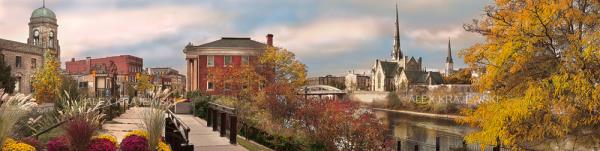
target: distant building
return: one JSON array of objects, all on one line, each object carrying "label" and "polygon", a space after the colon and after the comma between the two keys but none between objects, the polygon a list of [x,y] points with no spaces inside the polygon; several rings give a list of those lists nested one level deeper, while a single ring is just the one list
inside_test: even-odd
[{"label": "distant building", "polygon": [[126,86],[131,85],[135,82],[137,74],[143,72],[143,59],[141,58],[129,55],[121,55],[119,56],[115,56],[92,59],[90,56],[83,60],[76,60],[73,57],[70,62],[66,62],[66,72],[78,81],[80,89],[86,89],[91,94],[98,96],[105,96],[107,92],[106,89],[113,88],[112,82],[116,77],[116,85],[113,86],[118,89],[118,93],[122,95],[126,95]]},{"label": "distant building", "polygon": [[370,90],[371,78],[370,76],[363,74],[358,74],[351,72],[350,72],[345,76],[345,80],[346,90],[357,91],[357,90],[366,91]]},{"label": "distant building", "polygon": [[453,68],[453,61],[452,57],[451,48],[450,38],[449,37],[448,44],[448,53],[446,58],[445,71],[445,76],[448,76],[452,74],[455,70]]},{"label": "distant building", "polygon": [[314,77],[308,78],[308,85],[326,85],[335,87],[339,89],[346,89],[346,81],[345,83],[346,78],[343,76],[338,76],[326,75],[328,76]]},{"label": "distant building", "polygon": [[267,44],[255,41],[249,38],[240,38],[224,37],[219,40],[199,45],[192,45],[191,43],[186,46],[183,51],[186,54],[187,70],[186,90],[190,91],[194,91],[198,90],[203,93],[217,95],[221,94],[226,91],[235,91],[242,88],[233,88],[225,86],[223,87],[217,87],[217,85],[214,81],[210,81],[208,77],[210,75],[209,68],[222,68],[230,66],[239,66],[245,64],[254,65],[258,64],[258,58],[259,54],[266,50],[267,46],[273,46],[273,34],[267,34]]},{"label": "distant building", "polygon": [[[398,19],[398,12],[396,7],[396,19],[393,48],[391,55],[393,60],[383,60],[377,59],[372,67],[372,80],[371,82],[372,86],[371,91],[394,91],[400,88],[407,88],[411,85],[435,85],[443,83],[443,78],[439,72],[426,71],[422,65],[422,58],[420,57],[417,59],[403,55],[400,45],[400,41]],[[450,61],[452,61],[450,57]]]},{"label": "distant building", "polygon": [[156,86],[158,86],[164,89],[169,89],[177,93],[182,94],[185,92],[185,88],[186,80],[184,75],[180,74],[177,70],[167,67],[162,67],[164,68],[148,68],[147,71],[149,75],[151,75],[152,79],[152,83]]},{"label": "distant building", "polygon": [[60,48],[58,40],[57,28],[58,26],[56,16],[54,12],[43,5],[43,6],[33,11],[30,18],[27,43],[23,43],[9,40],[1,39],[0,37],[0,59],[3,59],[11,68],[11,75],[16,78],[16,83],[15,92],[27,94],[34,92],[33,88],[31,86],[32,80],[35,70],[43,65],[44,53],[47,52],[59,61],[60,55]]}]

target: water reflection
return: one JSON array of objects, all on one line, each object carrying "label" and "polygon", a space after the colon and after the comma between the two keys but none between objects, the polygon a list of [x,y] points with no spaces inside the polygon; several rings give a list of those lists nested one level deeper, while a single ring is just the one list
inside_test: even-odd
[{"label": "water reflection", "polygon": [[[379,110],[375,110],[375,114],[383,121],[385,126],[390,130],[390,134],[400,143],[399,147],[403,150],[409,151],[416,150],[423,151],[436,150],[436,144],[438,144],[440,151],[467,150],[481,150],[479,144],[464,144],[463,137],[468,133],[474,130],[473,128],[456,123],[454,120],[446,118],[436,118],[420,116],[404,113]],[[491,147],[486,147],[486,150],[491,150]]]}]

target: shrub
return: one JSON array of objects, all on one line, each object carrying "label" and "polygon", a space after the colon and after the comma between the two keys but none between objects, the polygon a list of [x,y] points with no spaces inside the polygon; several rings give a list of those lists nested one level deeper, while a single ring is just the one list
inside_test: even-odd
[{"label": "shrub", "polygon": [[3,90],[0,89],[0,101],[2,102],[0,105],[0,144],[2,144],[8,136],[15,133],[14,129],[13,129],[18,122],[22,117],[27,115],[31,108],[38,105],[31,101],[31,97],[20,94],[14,95],[16,96],[9,97],[8,94],[4,94]]},{"label": "shrub", "polygon": [[43,148],[40,142],[40,141],[33,137],[27,137],[21,140],[22,142],[30,145],[36,148],[36,150],[41,150]]},{"label": "shrub", "polygon": [[63,136],[59,136],[61,137],[56,137],[48,142],[46,146],[47,150],[50,151],[68,151],[69,149],[69,142],[67,138]]},{"label": "shrub", "polygon": [[92,140],[88,148],[88,151],[116,151],[117,149],[117,147],[115,143],[107,139],[99,139],[97,138]]},{"label": "shrub", "polygon": [[124,138],[121,143],[121,151],[149,151],[148,142],[146,138],[136,135],[131,135]]},{"label": "shrub", "polygon": [[5,151],[36,151],[35,147],[32,146],[28,144],[16,141],[10,138],[6,138],[5,141],[4,145],[2,146],[2,150]]},{"label": "shrub", "polygon": [[171,151],[171,149],[168,144],[167,145],[164,141],[160,141],[158,145],[157,151]]},{"label": "shrub", "polygon": [[204,96],[198,91],[192,91],[194,92],[189,92],[186,96],[186,98],[191,101],[194,107],[194,115],[204,119],[206,119],[207,115],[208,103],[214,101],[214,98],[210,96]]},{"label": "shrub", "polygon": [[97,125],[90,123],[83,118],[83,116],[75,116],[73,119],[67,122],[64,128],[65,129],[65,133],[68,139],[71,144],[70,148],[76,150],[83,150],[87,149],[92,137],[94,133],[97,128]]},{"label": "shrub", "polygon": [[113,135],[107,134],[102,134],[97,136],[93,139],[95,140],[96,139],[103,139],[107,140],[111,142],[116,146],[118,145],[116,139]]}]

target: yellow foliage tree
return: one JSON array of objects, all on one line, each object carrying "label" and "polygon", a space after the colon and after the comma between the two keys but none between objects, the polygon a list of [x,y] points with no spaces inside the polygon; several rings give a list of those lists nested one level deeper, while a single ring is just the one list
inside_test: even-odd
[{"label": "yellow foliage tree", "polygon": [[60,74],[60,68],[59,70],[60,65],[58,61],[47,51],[44,55],[44,62],[43,66],[36,71],[33,79],[32,86],[35,90],[34,95],[38,103],[52,103],[56,101],[59,97],[61,93],[60,91],[62,86],[62,80]]},{"label": "yellow foliage tree", "polygon": [[143,73],[138,73],[140,74],[136,75],[136,82],[137,80],[136,86],[136,90],[140,92],[141,93],[145,93],[146,91],[151,89],[155,87],[154,86],[151,82],[150,75]]},{"label": "yellow foliage tree", "polygon": [[485,37],[485,41],[461,51],[466,63],[474,69],[484,68],[485,72],[474,84],[481,92],[489,95],[487,102],[472,110],[465,111],[466,118],[459,121],[482,129],[469,135],[465,139],[470,142],[478,142],[488,144],[496,144],[497,138],[504,145],[543,144],[551,140],[557,142],[569,141],[577,146],[596,145],[600,144],[600,16],[600,2],[595,0],[496,0],[494,5],[486,7],[483,19],[464,26],[466,30],[479,33]]}]

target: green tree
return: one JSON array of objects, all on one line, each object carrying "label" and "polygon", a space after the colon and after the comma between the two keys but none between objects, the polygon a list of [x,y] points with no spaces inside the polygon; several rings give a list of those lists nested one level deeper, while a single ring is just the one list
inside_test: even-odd
[{"label": "green tree", "polygon": [[62,81],[59,68],[60,66],[59,62],[47,51],[44,55],[44,64],[41,68],[36,71],[34,76],[32,85],[35,89],[34,96],[38,103],[51,103],[56,101],[59,97],[61,93]]},{"label": "green tree", "polygon": [[485,15],[481,21],[476,21],[472,24],[465,25],[465,29],[483,35],[486,40],[462,51],[466,63],[474,69],[485,68],[485,73],[473,83],[480,91],[488,93],[488,102],[481,105],[476,109],[465,111],[466,118],[462,122],[481,128],[480,131],[470,134],[466,137],[467,141],[495,144],[497,139],[507,145],[538,144],[553,140],[557,142],[569,141],[577,146],[596,145],[600,144],[600,94],[600,23],[600,2],[595,0],[564,0],[558,1],[536,0],[497,0],[494,5],[485,7]]},{"label": "green tree", "polygon": [[65,94],[66,93],[72,98],[77,98],[81,97],[82,94],[80,93],[79,84],[74,78],[69,75],[61,75],[61,77],[60,77],[62,82],[60,91],[61,97],[66,97]]},{"label": "green tree", "polygon": [[11,69],[10,65],[6,64],[4,60],[4,58],[0,58],[0,89],[4,89],[4,92],[9,93],[13,93],[13,92],[15,88],[15,82],[16,84],[15,78],[11,76]]}]

